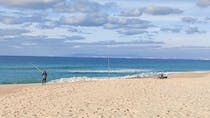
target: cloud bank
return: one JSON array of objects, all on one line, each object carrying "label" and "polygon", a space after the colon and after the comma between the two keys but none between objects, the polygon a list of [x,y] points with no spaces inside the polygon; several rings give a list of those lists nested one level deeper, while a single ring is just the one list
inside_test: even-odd
[{"label": "cloud bank", "polygon": [[44,9],[53,7],[54,5],[63,1],[65,0],[5,0],[7,1],[3,0],[0,0],[0,4],[3,5],[10,7],[22,8],[37,9]]}]

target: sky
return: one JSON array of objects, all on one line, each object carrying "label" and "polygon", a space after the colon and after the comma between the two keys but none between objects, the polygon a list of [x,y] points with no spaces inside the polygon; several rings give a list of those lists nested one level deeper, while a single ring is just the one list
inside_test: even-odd
[{"label": "sky", "polygon": [[147,58],[169,58],[210,59],[210,0],[126,0],[0,0],[0,55],[33,56],[58,56],[81,57],[104,57],[108,56],[113,57],[124,57]]}]

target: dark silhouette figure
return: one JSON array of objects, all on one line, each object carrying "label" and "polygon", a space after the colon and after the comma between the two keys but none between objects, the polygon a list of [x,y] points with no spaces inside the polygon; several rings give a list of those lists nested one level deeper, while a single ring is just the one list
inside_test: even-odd
[{"label": "dark silhouette figure", "polygon": [[45,71],[43,71],[42,76],[42,84],[46,84],[47,78],[47,72]]},{"label": "dark silhouette figure", "polygon": [[161,73],[158,78],[161,79],[167,79],[169,77],[165,74]]}]

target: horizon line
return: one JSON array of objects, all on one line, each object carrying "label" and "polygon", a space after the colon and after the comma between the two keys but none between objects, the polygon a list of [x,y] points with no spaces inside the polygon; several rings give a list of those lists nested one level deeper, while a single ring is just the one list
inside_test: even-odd
[{"label": "horizon line", "polygon": [[174,60],[210,60],[210,58],[173,58],[169,57],[169,58],[153,57],[122,57],[106,56],[41,56],[41,55],[39,56],[35,55],[37,56],[29,55],[0,55],[0,57],[48,57],[53,58],[51,57],[60,58],[106,58],[110,57],[108,58],[119,59],[160,59],[165,60],[169,59]]}]

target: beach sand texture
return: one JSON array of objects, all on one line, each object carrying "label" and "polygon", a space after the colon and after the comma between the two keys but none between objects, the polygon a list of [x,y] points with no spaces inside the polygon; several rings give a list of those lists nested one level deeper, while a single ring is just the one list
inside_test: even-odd
[{"label": "beach sand texture", "polygon": [[210,73],[206,72],[200,73],[196,73],[180,73],[170,75],[168,79],[162,79],[164,80],[150,78],[144,79],[132,79],[110,80],[84,81],[69,83],[64,83],[48,84],[44,86],[40,84],[18,85],[0,85],[0,118],[11,118],[15,117],[24,118],[55,118],[59,117],[66,118],[154,118],[158,117],[163,118],[210,118]]}]

